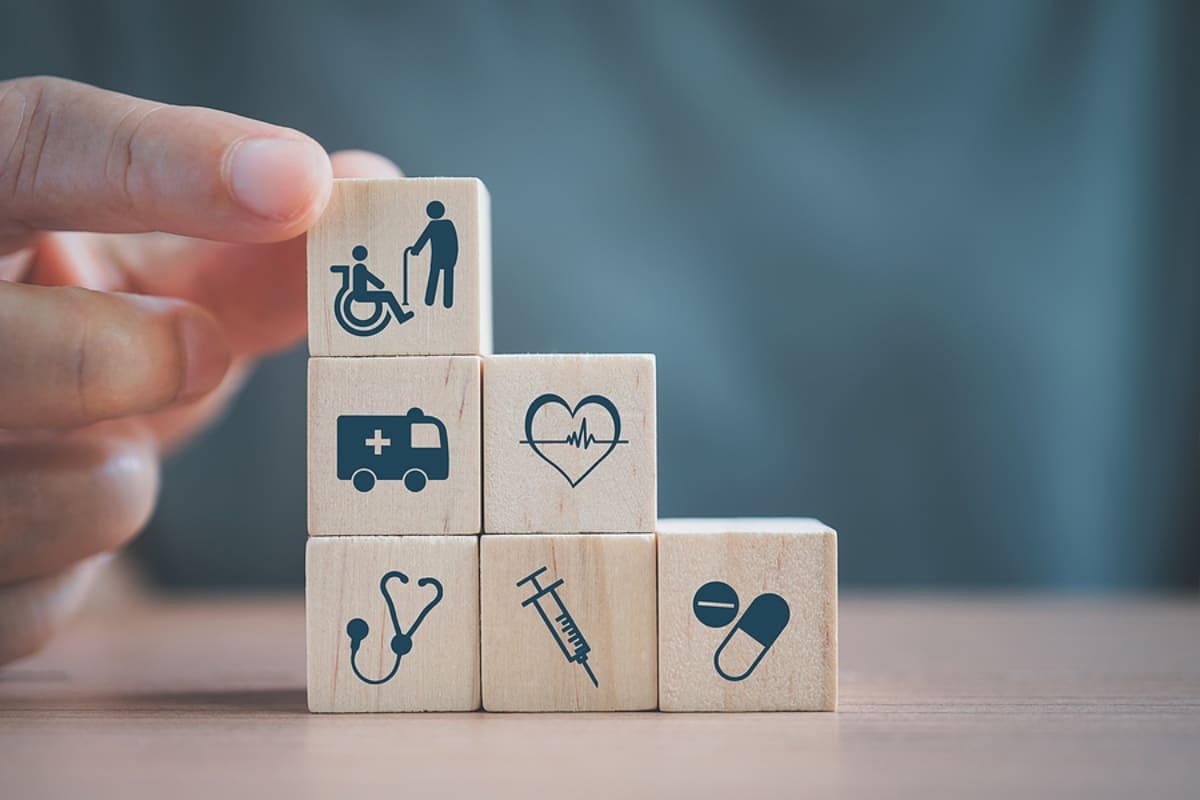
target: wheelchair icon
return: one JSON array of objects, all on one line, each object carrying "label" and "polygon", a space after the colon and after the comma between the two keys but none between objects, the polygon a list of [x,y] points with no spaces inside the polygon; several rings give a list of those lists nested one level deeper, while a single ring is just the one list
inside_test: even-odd
[{"label": "wheelchair icon", "polygon": [[[333,308],[335,319],[344,330],[354,336],[367,337],[381,333],[394,318],[397,324],[402,324],[414,316],[413,312],[403,309],[392,291],[386,289],[383,280],[371,273],[364,262],[368,254],[367,247],[358,244],[351,252],[356,264],[350,265],[333,265],[330,269],[332,273],[341,275],[341,286],[334,298]],[[360,309],[364,309],[364,313],[355,313]]]}]

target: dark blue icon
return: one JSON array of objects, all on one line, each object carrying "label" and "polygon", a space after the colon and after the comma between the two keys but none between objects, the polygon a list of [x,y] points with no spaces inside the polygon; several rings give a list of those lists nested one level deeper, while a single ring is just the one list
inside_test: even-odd
[{"label": "dark blue icon", "polygon": [[443,598],[443,587],[439,581],[430,577],[420,578],[417,582],[417,587],[433,586],[436,594],[422,609],[407,631],[403,630],[398,618],[394,601],[386,586],[391,579],[399,580],[403,584],[408,584],[409,577],[400,571],[389,571],[381,578],[379,586],[387,607],[394,633],[389,646],[395,655],[393,666],[385,676],[379,679],[371,679],[364,676],[357,666],[356,657],[362,643],[369,633],[369,625],[363,618],[352,618],[346,626],[346,632],[350,640],[350,662],[353,672],[362,682],[372,685],[378,685],[388,682],[397,672],[403,656],[409,653],[413,646],[412,638],[428,614]]},{"label": "dark blue icon", "polygon": [[[790,618],[790,610],[785,600],[777,594],[765,593],[755,598],[714,653],[713,661],[716,672],[727,681],[735,682],[743,680],[750,676],[787,625]],[[707,626],[715,628],[727,625],[736,617],[739,603],[736,592],[725,582],[711,581],[698,589],[693,600],[693,611],[699,621]],[[723,665],[722,658],[726,648],[740,631],[759,647],[750,665],[732,663]]]},{"label": "dark blue icon", "polygon": [[535,593],[521,603],[522,607],[533,605],[568,662],[581,665],[594,686],[598,689],[598,681],[587,661],[591,648],[580,631],[577,624],[564,605],[557,591],[564,583],[561,578],[542,588],[537,578],[549,568],[543,566],[516,583],[518,587],[530,582]]},{"label": "dark blue icon", "polygon": [[712,581],[701,587],[694,596],[693,609],[695,616],[708,627],[722,627],[729,624],[736,618],[739,607],[739,599],[735,591],[728,584],[718,581]]},{"label": "dark blue icon", "polygon": [[449,475],[449,452],[445,425],[438,418],[427,415],[419,408],[413,408],[404,416],[346,415],[337,417],[337,475],[340,480],[350,480],[359,492],[369,492],[379,480],[402,480],[406,488],[413,492],[420,492],[429,480],[446,480]]},{"label": "dark blue icon", "polygon": [[[350,265],[334,265],[329,268],[332,273],[341,275],[341,286],[335,296],[333,305],[335,319],[346,332],[359,337],[373,336],[384,330],[393,319],[402,324],[413,317],[413,312],[402,309],[392,291],[386,289],[384,281],[371,272],[364,263],[368,253],[366,246],[356,245],[351,252],[356,264]],[[369,310],[362,316],[356,313],[356,306],[368,306]],[[407,285],[407,262],[405,262],[405,285]]]},{"label": "dark blue icon", "polygon": [[[407,254],[419,255],[426,245],[430,246],[430,265],[425,297],[425,306],[433,306],[436,300],[439,276],[442,282],[443,300],[444,308],[449,309],[453,306],[454,279],[453,272],[458,259],[459,245],[457,231],[453,222],[444,218],[446,209],[442,202],[435,200],[426,205],[426,214],[431,219],[417,240],[405,253],[405,275],[407,276]],[[407,277],[405,281],[405,302],[407,305]]]},{"label": "dark blue icon", "polygon": [[[586,396],[572,408],[561,396],[547,392],[534,399],[527,410],[524,425],[525,438],[518,443],[529,445],[533,452],[553,467],[574,488],[596,469],[612,452],[618,444],[627,444],[629,440],[620,438],[621,420],[616,406],[606,397],[595,394]],[[578,430],[567,431],[560,436],[534,437],[534,427],[540,412],[549,405],[560,406],[567,411],[571,420],[579,419]],[[604,428],[611,427],[611,438],[603,439],[592,434],[589,430],[587,413],[596,409],[606,412],[600,421]],[[572,451],[585,453],[582,458],[572,458]]]}]

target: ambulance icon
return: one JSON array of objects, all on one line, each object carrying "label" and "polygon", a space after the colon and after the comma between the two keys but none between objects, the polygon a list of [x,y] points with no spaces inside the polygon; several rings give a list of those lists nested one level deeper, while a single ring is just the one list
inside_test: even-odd
[{"label": "ambulance icon", "polygon": [[340,480],[349,480],[358,491],[365,493],[373,489],[378,480],[402,480],[409,492],[421,492],[429,480],[446,480],[449,475],[449,456],[446,427],[440,419],[426,414],[419,408],[411,408],[406,415],[396,416],[362,415],[342,415],[337,418],[337,475]]}]

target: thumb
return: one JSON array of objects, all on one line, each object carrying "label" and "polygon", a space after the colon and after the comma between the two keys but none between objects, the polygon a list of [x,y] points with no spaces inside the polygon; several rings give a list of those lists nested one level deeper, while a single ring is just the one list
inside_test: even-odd
[{"label": "thumb", "polygon": [[255,242],[286,240],[306,230],[322,211],[331,188],[332,174],[329,158],[317,142],[295,131],[205,108],[179,107],[139,99],[60,79],[41,77],[0,82],[0,252],[22,246],[36,230],[84,230],[100,232],[139,232],[156,230],[224,241]]}]

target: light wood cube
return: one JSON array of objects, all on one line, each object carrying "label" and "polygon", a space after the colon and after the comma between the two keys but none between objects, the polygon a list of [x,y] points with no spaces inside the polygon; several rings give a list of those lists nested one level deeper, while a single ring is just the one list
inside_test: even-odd
[{"label": "light wood cube", "polygon": [[657,509],[655,359],[653,355],[503,355],[484,358],[484,526],[486,533],[569,533],[654,532]]},{"label": "light wood cube", "polygon": [[491,260],[489,195],[484,184],[475,178],[336,179],[327,209],[307,235],[309,326],[309,351],[314,356],[481,354],[491,351]]},{"label": "light wood cube", "polygon": [[481,526],[480,428],[481,424],[480,369],[479,357],[441,357],[311,358],[309,362],[308,479],[308,522],[310,535],[445,534],[479,534]]},{"label": "light wood cube", "polygon": [[655,552],[653,535],[546,535],[484,536],[481,541],[480,565],[483,685],[483,703],[487,711],[601,711],[654,709],[657,699]]},{"label": "light wood cube", "polygon": [[404,537],[332,537],[308,540],[306,557],[307,677],[309,709],[315,712],[468,711],[480,708],[478,537],[408,536]]},{"label": "light wood cube", "polygon": [[836,532],[814,519],[680,519],[660,521],[658,545],[660,703],[663,711],[708,711],[835,710],[837,702],[837,594]]}]

